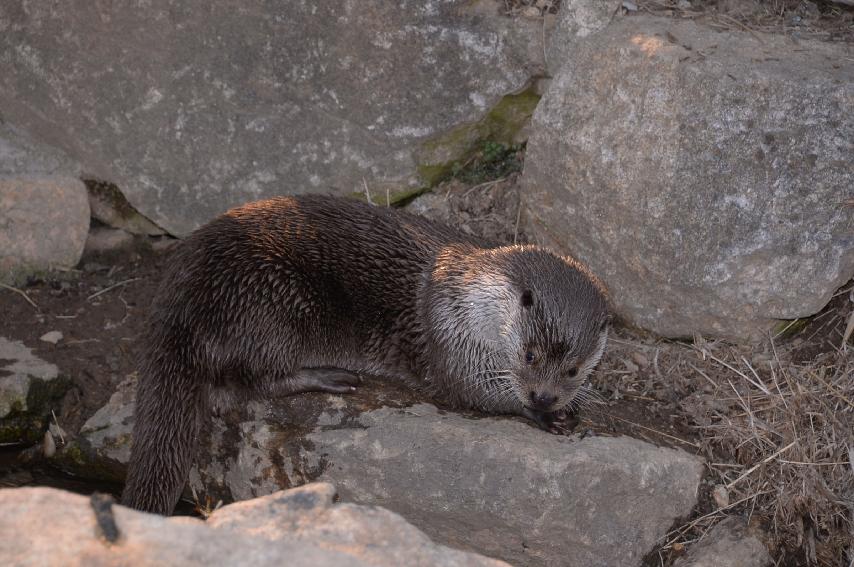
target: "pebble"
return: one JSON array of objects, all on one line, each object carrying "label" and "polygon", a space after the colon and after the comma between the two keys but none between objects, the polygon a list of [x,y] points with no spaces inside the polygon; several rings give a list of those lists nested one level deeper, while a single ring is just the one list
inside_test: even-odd
[{"label": "pebble", "polygon": [[43,440],[42,450],[45,457],[50,458],[54,456],[56,452],[56,446],[54,438],[49,430],[45,432]]},{"label": "pebble", "polygon": [[646,356],[639,352],[633,352],[631,355],[631,359],[641,368],[646,368],[650,363],[649,359]]},{"label": "pebble", "polygon": [[63,338],[63,334],[59,331],[54,330],[46,333],[40,337],[40,340],[54,345],[58,343]]},{"label": "pebble", "polygon": [[713,490],[712,496],[718,508],[724,508],[729,505],[729,495],[728,491],[724,485],[717,485]]}]

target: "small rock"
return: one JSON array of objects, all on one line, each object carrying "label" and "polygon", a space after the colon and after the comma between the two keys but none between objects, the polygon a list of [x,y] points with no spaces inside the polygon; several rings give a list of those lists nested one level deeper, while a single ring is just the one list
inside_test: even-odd
[{"label": "small rock", "polygon": [[674,567],[766,567],[772,564],[772,560],[765,546],[754,536],[750,534],[742,521],[734,516],[722,521],[706,533],[704,537],[690,548],[686,556],[678,559],[673,563]]},{"label": "small rock", "polygon": [[645,355],[641,353],[636,351],[631,354],[631,359],[641,368],[646,368],[650,363],[649,359]]},{"label": "small rock", "polygon": [[54,330],[46,333],[40,337],[40,340],[52,344],[56,344],[64,338],[62,332]]},{"label": "small rock", "polygon": [[521,12],[524,17],[531,18],[538,18],[542,15],[540,9],[534,6],[527,6]]},{"label": "small rock", "polygon": [[91,227],[85,246],[84,251],[84,256],[103,255],[107,255],[124,251],[133,245],[134,239],[132,235],[124,230],[114,228],[102,227]]},{"label": "small rock", "polygon": [[56,452],[56,445],[52,434],[49,430],[45,432],[43,439],[42,448],[43,455],[47,458],[50,458],[54,456]]},{"label": "small rock", "polygon": [[677,4],[677,8],[684,10],[689,10],[693,7],[692,6],[691,2],[688,0],[679,0]]},{"label": "small rock", "polygon": [[724,508],[729,505],[729,494],[727,488],[723,485],[717,485],[713,490],[713,498],[718,508]]},{"label": "small rock", "polygon": [[17,176],[0,176],[0,272],[0,280],[14,285],[26,280],[27,276],[57,268],[71,268],[79,262],[89,227],[89,209],[84,186],[78,179],[64,176],[23,175]]}]

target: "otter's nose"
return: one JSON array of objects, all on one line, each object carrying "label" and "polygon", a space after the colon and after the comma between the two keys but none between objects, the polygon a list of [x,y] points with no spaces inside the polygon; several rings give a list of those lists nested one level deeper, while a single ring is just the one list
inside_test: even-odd
[{"label": "otter's nose", "polygon": [[550,410],[557,400],[557,396],[549,393],[531,391],[529,396],[532,404],[532,409],[543,411],[547,411]]}]

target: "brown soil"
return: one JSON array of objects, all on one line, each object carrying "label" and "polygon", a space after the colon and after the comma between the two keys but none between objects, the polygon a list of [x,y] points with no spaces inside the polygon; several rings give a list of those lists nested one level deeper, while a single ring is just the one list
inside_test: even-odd
[{"label": "brown soil", "polygon": [[[37,356],[57,365],[62,373],[73,380],[74,386],[65,399],[57,419],[63,429],[73,433],[98,409],[106,403],[118,383],[134,370],[136,338],[141,331],[145,315],[156,286],[156,278],[165,256],[150,249],[131,252],[122,261],[109,263],[100,258],[86,258],[76,270],[30,281],[23,290],[38,308],[27,303],[20,295],[7,290],[0,290],[0,312],[5,313],[1,333],[7,338],[23,342]],[[50,331],[60,331],[64,337],[55,345],[41,341],[40,337]]]}]

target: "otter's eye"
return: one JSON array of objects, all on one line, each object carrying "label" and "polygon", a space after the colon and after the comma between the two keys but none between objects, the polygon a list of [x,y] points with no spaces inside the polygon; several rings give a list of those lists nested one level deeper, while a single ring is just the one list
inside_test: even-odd
[{"label": "otter's eye", "polygon": [[533,352],[529,350],[525,354],[524,359],[527,364],[530,364],[534,362],[535,356]]},{"label": "otter's eye", "polygon": [[533,305],[533,295],[531,290],[524,290],[521,296],[520,302],[523,307],[528,308]]},{"label": "otter's eye", "polygon": [[573,378],[577,376],[578,372],[578,368],[577,367],[573,367],[575,368],[570,369],[567,373],[570,378]]}]

